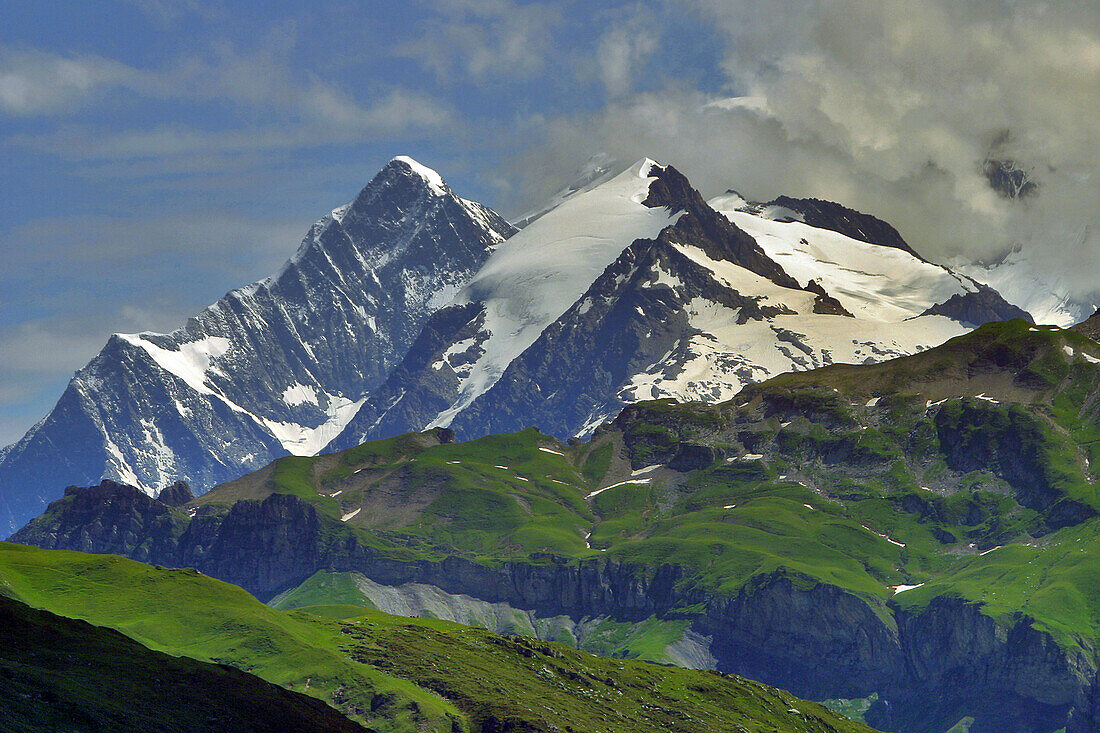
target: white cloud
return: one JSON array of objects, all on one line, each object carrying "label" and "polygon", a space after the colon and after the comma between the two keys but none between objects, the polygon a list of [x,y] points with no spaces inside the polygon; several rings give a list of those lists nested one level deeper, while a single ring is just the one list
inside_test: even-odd
[{"label": "white cloud", "polygon": [[[521,134],[547,142],[547,151],[527,150],[522,154],[550,165],[562,159],[577,163],[596,150],[607,150],[623,161],[649,154],[678,166],[708,193],[732,186],[757,199],[781,194],[830,198],[875,214],[895,224],[918,250],[935,259],[961,253],[986,258],[1020,241],[1042,253],[1039,266],[1073,271],[1078,291],[1096,291],[1100,257],[1100,3],[978,0],[974,2],[885,0],[694,0],[684,3],[725,38],[724,70],[730,95],[742,97],[741,104],[725,104],[688,86],[618,98],[597,113],[530,120]],[[992,189],[982,164],[990,157],[1013,162],[1039,182],[1038,194],[1015,201]],[[517,170],[547,170],[525,161]]]},{"label": "white cloud", "polygon": [[658,49],[658,37],[653,33],[641,27],[614,28],[604,35],[597,46],[596,55],[600,78],[608,94],[616,98],[634,89],[639,68]]},{"label": "white cloud", "polygon": [[370,107],[359,106],[342,95],[324,87],[313,87],[308,92],[308,103],[302,104],[307,119],[292,119],[279,123],[208,130],[184,124],[167,124],[132,130],[120,130],[84,124],[69,124],[44,133],[24,133],[6,138],[7,145],[55,154],[67,160],[101,160],[170,159],[176,156],[242,154],[267,150],[310,148],[340,142],[360,141],[398,134],[424,134],[444,127],[453,128],[458,125],[454,111],[450,106],[420,94],[401,90],[393,91]]},{"label": "white cloud", "polygon": [[71,57],[0,47],[0,113],[23,116],[57,113],[71,108],[88,95],[108,87],[132,82],[140,74],[132,68],[118,62],[95,56]]},{"label": "white cloud", "polygon": [[560,19],[561,13],[549,3],[515,3],[510,0],[437,0],[432,4],[436,15],[421,24],[425,29],[420,37],[397,47],[395,54],[416,61],[442,81],[447,82],[459,78],[468,78],[479,81],[496,78],[527,79],[544,70],[552,45],[551,31]]},{"label": "white cloud", "polygon": [[261,124],[236,121],[229,129],[203,129],[177,122],[147,125],[131,131],[72,122],[45,132],[26,133],[6,139],[7,144],[58,154],[69,159],[164,157],[201,152],[205,154],[314,146],[373,138],[399,133],[416,134],[457,125],[452,106],[421,93],[399,87],[381,91],[365,102],[317,75],[300,71],[289,57],[296,40],[292,28],[275,28],[260,42],[260,50],[245,53],[223,43],[207,53],[178,58],[163,68],[141,70],[101,57],[68,58],[54,54],[16,51],[0,47],[0,114],[42,115],[96,104],[109,89],[136,99],[220,103],[235,112],[248,112],[240,119],[262,119]]}]

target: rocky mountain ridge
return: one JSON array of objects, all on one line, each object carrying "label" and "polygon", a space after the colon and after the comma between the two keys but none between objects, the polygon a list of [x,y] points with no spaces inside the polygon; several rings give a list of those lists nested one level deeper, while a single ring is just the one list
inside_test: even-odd
[{"label": "rocky mountain ridge", "polygon": [[[406,356],[328,449],[347,449],[363,441],[436,426],[450,426],[464,439],[536,425],[561,438],[587,434],[630,402],[661,397],[714,401],[731,398],[742,386],[785,371],[809,369],[835,362],[877,361],[919,351],[986,321],[1028,316],[985,287],[915,256],[889,224],[817,201],[822,228],[775,215],[774,206],[753,214],[741,198],[720,197],[707,203],[676,168],[642,160],[611,182],[568,198],[499,249],[484,265],[489,272],[508,268],[505,282],[478,275],[453,303],[432,317]],[[542,277],[529,263],[543,250],[573,261],[589,255],[568,248],[598,235],[608,242],[595,264],[606,268],[589,282],[574,282],[566,295],[555,293],[559,307],[530,318],[523,314],[530,290],[510,285]],[[608,199],[632,198],[620,216],[657,224],[646,237],[608,235],[605,221],[590,214],[612,210]],[[887,237],[886,246],[853,239],[832,229],[862,230]],[[529,334],[503,350],[494,346],[493,334],[502,331]],[[501,308],[523,310],[515,323],[499,317]],[[654,219],[654,210],[669,212],[666,220]]]},{"label": "rocky mountain ridge", "polygon": [[[533,629],[554,633],[553,616],[568,616],[574,624],[612,621],[633,628],[620,652],[736,671],[814,698],[870,698],[867,720],[883,729],[943,733],[965,718],[975,718],[971,731],[1089,731],[1097,720],[1096,597],[1090,591],[1093,563],[1100,552],[1095,430],[1100,392],[1100,346],[1078,334],[1016,321],[990,325],[920,354],[881,364],[842,365],[772,378],[721,404],[652,401],[631,406],[587,442],[567,446],[533,430],[461,443],[443,429],[383,440],[317,458],[289,457],[177,508],[118,485],[74,490],[18,534],[17,540],[47,547],[119,552],[150,562],[193,566],[271,599],[307,586],[319,574],[359,573],[388,593],[417,584],[526,612]],[[656,650],[689,646],[692,655],[653,657]]]}]

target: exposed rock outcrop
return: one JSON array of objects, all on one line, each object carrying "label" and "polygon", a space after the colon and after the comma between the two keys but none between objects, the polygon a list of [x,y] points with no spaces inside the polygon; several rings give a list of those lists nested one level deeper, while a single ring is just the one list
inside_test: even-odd
[{"label": "exposed rock outcrop", "polygon": [[926,310],[922,315],[941,315],[975,327],[991,322],[1010,320],[1019,318],[1033,323],[1031,315],[1022,309],[1005,301],[1001,295],[987,286],[977,283],[977,290],[963,294],[957,294],[942,303],[937,304]]}]

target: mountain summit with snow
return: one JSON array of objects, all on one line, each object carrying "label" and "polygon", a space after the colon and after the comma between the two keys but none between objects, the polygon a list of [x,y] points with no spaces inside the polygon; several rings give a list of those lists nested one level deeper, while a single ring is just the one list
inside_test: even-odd
[{"label": "mountain summit with snow", "polygon": [[[816,201],[813,225],[789,206],[754,205],[731,193],[706,203],[680,172],[644,158],[610,181],[566,198],[495,251],[453,302],[433,315],[401,364],[367,401],[329,449],[347,448],[366,440],[431,427],[452,427],[462,439],[534,426],[561,437],[588,434],[630,402],[660,398],[713,401],[728,400],[745,385],[787,371],[809,369],[836,362],[877,361],[924,350],[989,320],[1028,316],[983,286],[921,258],[884,221]],[[890,235],[885,245],[866,240],[876,234]]]},{"label": "mountain summit with snow", "polygon": [[277,274],[227,294],[171,334],[115,334],[93,360],[76,374],[53,410],[6,453],[0,463],[0,527],[14,528],[38,512],[65,486],[111,478],[151,492],[182,479],[200,491],[264,465],[280,455],[313,455],[337,435],[393,365],[400,361],[430,314],[451,300],[487,258],[515,229],[488,208],[456,196],[436,172],[403,155],[389,162],[351,202],[330,212],[311,227],[300,247]]},{"label": "mountain summit with snow", "polygon": [[355,199],[314,223],[297,252],[276,275],[231,292],[170,334],[115,334],[92,361],[76,374],[54,409],[16,444],[0,452],[0,526],[16,529],[68,485],[96,483],[105,478],[132,484],[150,493],[182,479],[199,493],[286,455],[310,455],[427,427],[451,427],[464,438],[536,426],[559,437],[586,436],[631,402],[659,398],[718,401],[775,374],[833,363],[883,360],[929,348],[986,321],[1025,316],[989,288],[918,256],[887,223],[828,202],[785,198],[759,205],[730,192],[707,202],[676,169],[644,158],[615,176],[605,160],[595,160],[583,178],[536,211],[519,231],[488,208],[457,196],[436,172],[403,155],[388,163]]}]

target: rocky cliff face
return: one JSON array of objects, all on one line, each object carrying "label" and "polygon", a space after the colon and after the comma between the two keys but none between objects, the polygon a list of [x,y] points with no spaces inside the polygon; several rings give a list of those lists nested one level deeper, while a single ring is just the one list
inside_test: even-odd
[{"label": "rocky cliff face", "polygon": [[118,334],[76,375],[52,412],[0,458],[0,535],[26,522],[64,485],[117,479],[151,492],[180,479],[199,492],[259,467],[284,454],[312,455],[334,437],[408,349],[428,317],[455,294],[513,228],[486,207],[457,197],[434,172],[407,158],[395,158],[350,203],[331,212],[311,228],[298,251],[277,275],[231,292],[170,334]]},{"label": "rocky cliff face", "polygon": [[1071,327],[1072,330],[1096,341],[1100,341],[1100,310],[1096,313],[1079,323]]},{"label": "rocky cliff face", "polygon": [[[294,496],[273,495],[263,501],[240,501],[227,511],[208,508],[192,518],[130,487],[107,483],[86,489],[73,489],[45,515],[23,529],[12,539],[44,547],[118,553],[171,566],[190,566],[269,598],[304,581],[318,570],[358,572],[382,587],[417,583],[528,611],[540,617],[563,615],[576,619],[597,615],[635,622],[652,616],[689,620],[692,637],[708,645],[707,656],[720,671],[742,674],[811,698],[861,697],[879,693],[867,719],[879,728],[916,733],[942,733],[966,715],[979,719],[971,731],[1023,733],[1067,727],[1073,733],[1089,731],[1100,716],[1095,690],[1100,687],[1094,655],[1085,649],[1061,646],[1024,616],[998,621],[982,613],[980,606],[942,597],[921,610],[909,611],[893,604],[883,609],[839,588],[780,571],[758,577],[735,595],[706,593],[685,582],[689,574],[674,565],[651,567],[600,559],[577,562],[547,556],[490,567],[454,556],[438,561],[398,561],[360,543],[352,531],[322,518],[315,509]],[[61,514],[71,515],[73,521],[57,522]]]},{"label": "rocky cliff face", "polygon": [[1087,696],[1098,680],[1095,656],[1082,650],[1061,648],[1049,635],[1032,628],[1032,620],[1023,616],[999,623],[983,613],[978,605],[940,597],[921,612],[897,614],[899,647],[905,674],[898,678],[889,695],[875,705],[867,716],[875,727],[888,730],[902,726],[923,733],[945,730],[958,722],[960,709],[979,721],[971,731],[1055,731],[1065,726],[1067,733],[1080,733],[1094,729],[1088,721],[1096,715],[1095,703]]},{"label": "rocky cliff face", "polygon": [[22,543],[38,546],[87,552],[123,555],[139,561],[155,564],[167,564],[176,558],[179,535],[188,524],[187,515],[166,503],[156,500],[134,487],[104,479],[97,487],[68,487],[62,499],[51,505],[47,512],[16,534],[23,537]]}]

